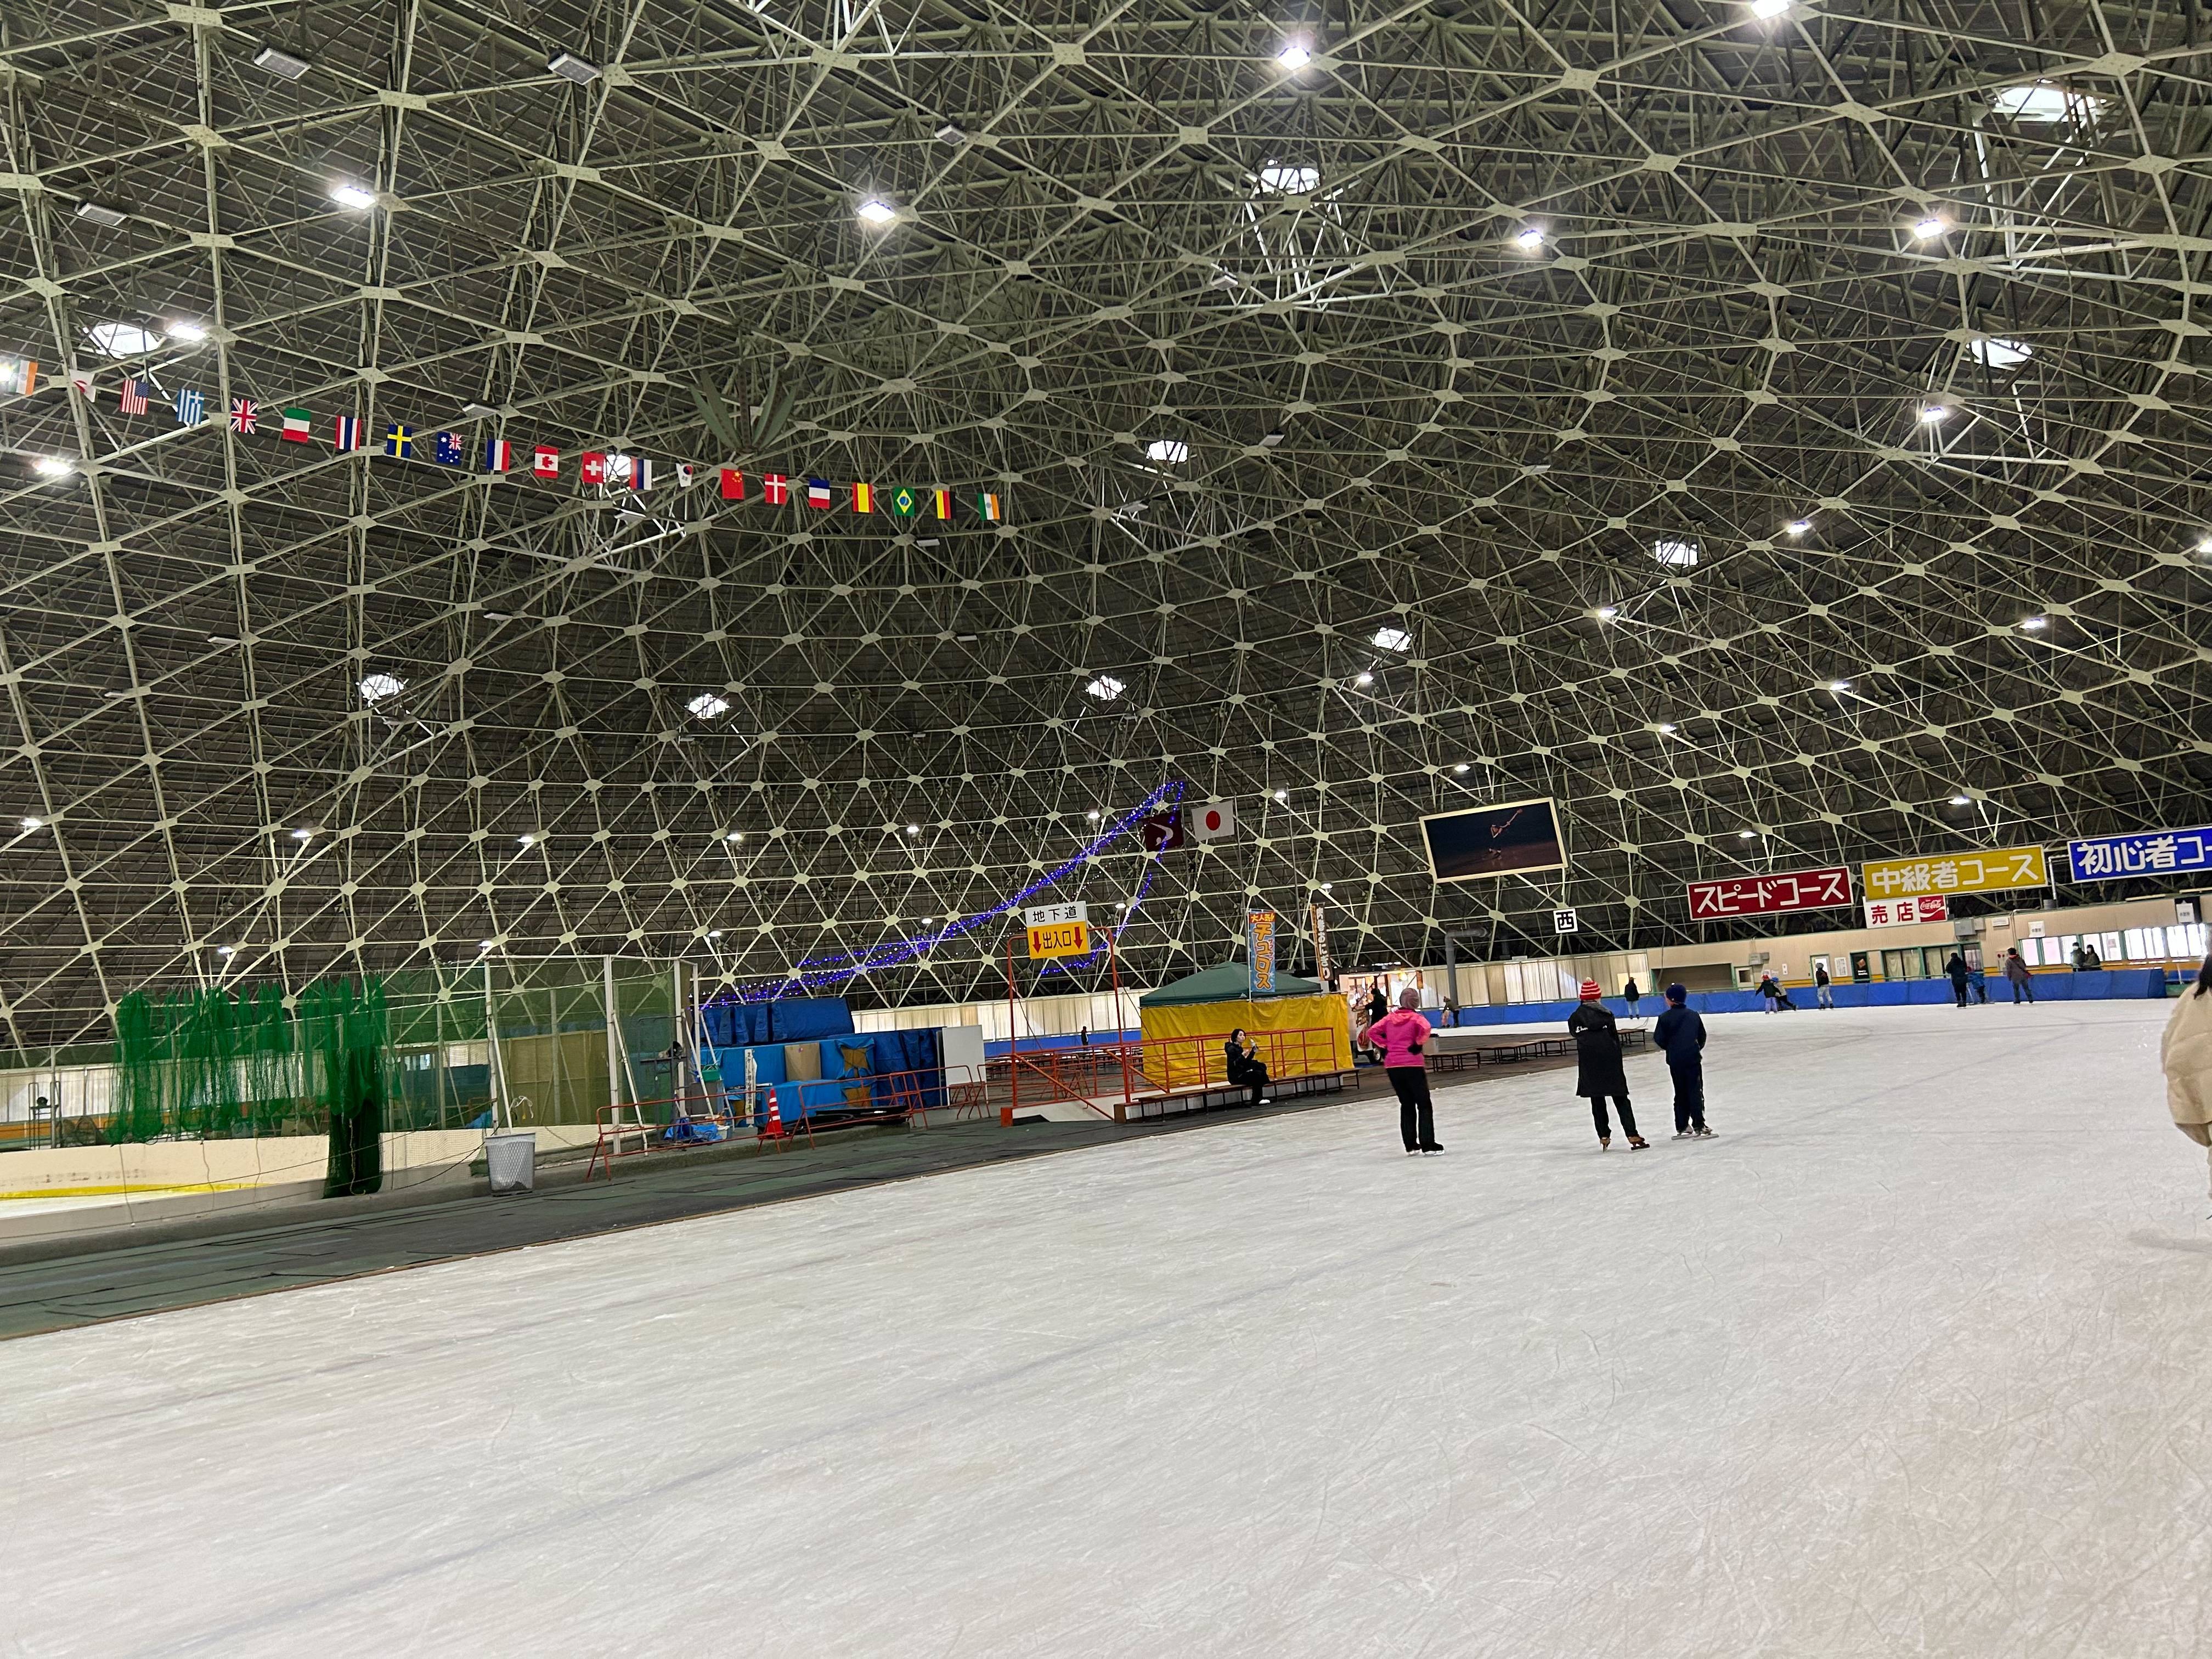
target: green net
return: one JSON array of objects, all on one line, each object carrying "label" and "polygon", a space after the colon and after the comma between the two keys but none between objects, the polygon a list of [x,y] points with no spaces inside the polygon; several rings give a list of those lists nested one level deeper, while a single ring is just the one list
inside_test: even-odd
[{"label": "green net", "polygon": [[350,981],[323,981],[309,984],[298,999],[304,1091],[320,1107],[329,1136],[325,1196],[374,1193],[381,1185],[381,1138],[385,1126],[386,1054],[390,1045],[389,1022],[383,988],[374,979],[360,986]]}]

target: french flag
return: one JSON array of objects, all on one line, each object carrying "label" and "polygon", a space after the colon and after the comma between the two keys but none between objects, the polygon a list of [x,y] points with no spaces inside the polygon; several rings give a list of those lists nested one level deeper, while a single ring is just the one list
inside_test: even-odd
[{"label": "french flag", "polygon": [[483,471],[495,473],[505,473],[511,469],[511,447],[507,441],[491,439],[485,441],[483,451]]},{"label": "french flag", "polygon": [[829,509],[832,505],[832,493],[829,481],[817,477],[810,477],[807,482],[807,501],[810,507],[818,509]]}]

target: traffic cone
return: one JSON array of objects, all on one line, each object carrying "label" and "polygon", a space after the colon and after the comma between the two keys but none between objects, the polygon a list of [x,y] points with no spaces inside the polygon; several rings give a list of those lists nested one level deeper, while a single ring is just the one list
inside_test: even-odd
[{"label": "traffic cone", "polygon": [[768,1113],[766,1123],[761,1133],[763,1139],[781,1139],[785,1133],[776,1093],[772,1085],[768,1091]]}]

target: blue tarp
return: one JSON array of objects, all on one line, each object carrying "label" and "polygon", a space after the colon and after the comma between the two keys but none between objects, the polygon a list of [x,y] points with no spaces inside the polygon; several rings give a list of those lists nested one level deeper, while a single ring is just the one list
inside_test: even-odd
[{"label": "blue tarp", "polygon": [[[2033,994],[2040,1000],[2161,998],[2166,995],[2166,973],[2160,968],[2125,968],[2089,972],[2038,973],[2033,979]],[[1948,1005],[1954,1000],[1948,978],[1836,984],[1832,988],[1838,1008]],[[1462,1027],[1563,1023],[1578,1005],[1572,1000],[1462,1009],[1456,1023]],[[1687,1006],[1703,1013],[1759,1012],[1765,1007],[1764,999],[1753,990],[1689,993]],[[1816,993],[1810,986],[1790,986],[1788,994],[1800,1010],[1817,1010]],[[2010,989],[2001,975],[1991,975],[1986,982],[1991,1002],[2010,1002]],[[1639,1007],[1644,1018],[1653,1018],[1666,1006],[1662,996],[1645,995]],[[1604,1006],[1619,1016],[1628,1016],[1628,1006],[1621,998],[1604,998]]]},{"label": "blue tarp", "polygon": [[842,998],[793,999],[758,1004],[721,1003],[709,1006],[702,1011],[708,1035],[716,1048],[813,1040],[853,1033],[854,1029],[848,1005]]}]

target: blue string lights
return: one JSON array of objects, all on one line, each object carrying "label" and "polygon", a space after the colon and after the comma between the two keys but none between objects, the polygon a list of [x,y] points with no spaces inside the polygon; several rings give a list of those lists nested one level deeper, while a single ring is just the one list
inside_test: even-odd
[{"label": "blue string lights", "polygon": [[[859,975],[911,961],[950,939],[971,932],[1003,915],[1080,869],[1161,808],[1178,805],[1187,787],[1179,780],[1160,785],[1091,840],[1073,857],[987,909],[922,934],[883,943],[860,953],[847,952],[805,959],[783,977],[734,987],[711,998],[710,1004],[769,1002],[789,995],[805,995],[846,982]],[[1158,867],[1154,861],[1125,915],[1133,914],[1147,892]],[[1093,963],[1100,952],[1097,949],[1073,966]]]}]

